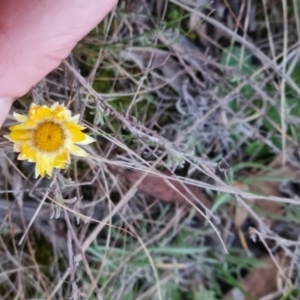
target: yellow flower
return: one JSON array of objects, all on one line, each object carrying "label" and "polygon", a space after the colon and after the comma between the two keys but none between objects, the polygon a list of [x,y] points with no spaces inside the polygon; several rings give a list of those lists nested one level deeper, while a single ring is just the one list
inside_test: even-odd
[{"label": "yellow flower", "polygon": [[20,152],[18,159],[36,163],[35,172],[35,177],[48,175],[52,177],[52,172],[53,168],[64,169],[66,164],[70,164],[70,153],[82,157],[86,157],[88,153],[74,144],[84,145],[92,143],[96,140],[81,131],[86,128],[78,123],[80,115],[71,116],[71,112],[62,104],[56,102],[50,107],[32,104],[27,117],[14,112],[14,118],[21,123],[10,127],[10,134],[5,137],[14,143],[14,152]]}]

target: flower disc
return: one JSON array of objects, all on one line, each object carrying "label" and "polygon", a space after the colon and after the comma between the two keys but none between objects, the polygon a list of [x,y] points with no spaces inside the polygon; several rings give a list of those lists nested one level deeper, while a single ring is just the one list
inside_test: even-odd
[{"label": "flower disc", "polygon": [[40,150],[41,151],[50,152],[57,151],[64,143],[64,135],[63,130],[60,125],[52,122],[46,122],[38,125],[34,133],[34,141],[36,148]]}]

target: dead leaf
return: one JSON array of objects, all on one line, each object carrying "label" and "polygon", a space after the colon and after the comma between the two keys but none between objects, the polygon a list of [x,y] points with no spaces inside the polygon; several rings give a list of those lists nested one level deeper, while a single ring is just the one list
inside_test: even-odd
[{"label": "dead leaf", "polygon": [[[158,175],[148,174],[138,186],[138,189],[142,192],[148,195],[163,201],[168,202],[183,204],[189,204],[185,198],[185,197],[189,199],[192,203],[197,204],[201,203],[207,208],[211,207],[211,202],[203,192],[195,186],[187,184],[183,184],[173,179],[165,179]],[[136,183],[144,174],[143,172],[132,170],[125,170],[115,169],[114,173],[120,174],[128,183],[132,185]],[[160,175],[171,177],[172,175],[170,172],[164,171]],[[171,187],[172,184],[175,188]]]},{"label": "dead leaf", "polygon": [[[258,173],[258,176],[263,176],[283,178],[296,180],[299,179],[299,175],[296,170],[289,165],[282,166],[282,158],[283,157],[279,156],[273,160],[273,161],[269,166],[275,170],[268,172],[262,172]],[[254,192],[263,195],[270,196],[283,197],[279,187],[281,183],[280,181],[276,182],[259,181],[249,186],[249,189]],[[263,200],[256,200],[255,205],[259,208],[269,213],[276,214],[280,214],[282,208],[280,204],[276,202],[269,201]]]},{"label": "dead leaf", "polygon": [[[253,297],[254,299],[258,299],[269,294],[274,292],[278,290],[277,284],[280,280],[280,276],[277,267],[269,255],[261,259],[269,267],[259,267],[255,268],[242,280],[241,285],[242,289],[247,293]],[[230,292],[226,294],[223,300],[227,300],[231,299],[236,300],[236,299],[243,300],[247,300],[252,298],[244,296],[242,292],[237,288],[233,288]],[[281,252],[277,257],[277,261],[283,270],[288,263],[288,259]]]},{"label": "dead leaf", "polygon": [[[261,268],[254,268],[242,281],[240,286],[256,300],[277,290],[277,283],[280,279],[277,274],[277,268],[270,257],[266,257],[262,260],[271,266],[267,269]],[[280,190],[281,181],[273,182],[260,180],[248,185],[240,182],[235,182],[234,186],[241,190],[262,195],[282,197]],[[272,171],[261,171],[250,175],[252,176],[267,177],[290,178],[294,180],[300,179],[297,171],[291,165],[282,166],[282,159],[280,155],[268,166],[272,168]],[[278,202],[266,201],[259,199],[254,199],[253,205],[266,212],[271,214],[280,215],[282,212],[282,207]],[[223,299],[226,300],[228,299],[241,300],[251,299],[244,296],[241,291],[234,287]],[[235,224],[238,229],[240,228],[243,222],[242,221],[246,218],[245,211],[239,206],[236,207]],[[277,226],[277,222],[269,218],[266,221],[272,227]],[[287,265],[287,257],[286,259],[282,252],[279,256],[279,260],[284,261],[283,265]],[[243,239],[241,239],[241,243],[243,244]]]},{"label": "dead leaf", "polygon": [[[250,192],[256,194],[268,196],[282,197],[282,192],[281,194],[280,187],[281,181],[276,181],[272,182],[267,180],[268,179],[264,180],[263,177],[268,177],[289,179],[296,180],[300,177],[297,170],[295,170],[292,166],[288,165],[282,166],[282,160],[281,156],[279,156],[268,166],[274,170],[270,171],[262,171],[250,174],[248,176],[255,177],[260,177],[261,179],[254,182],[250,184],[246,184],[239,182],[235,182],[234,186],[244,191]],[[280,215],[282,212],[282,207],[280,203],[276,202],[259,199],[255,199],[253,203],[255,207],[267,213],[276,215]],[[271,226],[273,222],[269,218],[268,222]],[[238,221],[239,225],[242,222]],[[264,215],[263,213],[260,215]]]}]

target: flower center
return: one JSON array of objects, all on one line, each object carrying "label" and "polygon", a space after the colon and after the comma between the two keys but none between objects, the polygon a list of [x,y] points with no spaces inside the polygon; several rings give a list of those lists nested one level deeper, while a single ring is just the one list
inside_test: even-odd
[{"label": "flower center", "polygon": [[43,123],[39,124],[34,133],[34,138],[35,146],[41,151],[50,152],[58,150],[63,144],[64,142],[64,134],[62,129],[61,126],[52,122],[45,122]]}]

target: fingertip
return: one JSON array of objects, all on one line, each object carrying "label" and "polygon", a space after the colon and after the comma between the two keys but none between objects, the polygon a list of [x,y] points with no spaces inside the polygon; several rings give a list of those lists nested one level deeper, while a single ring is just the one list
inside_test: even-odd
[{"label": "fingertip", "polygon": [[9,98],[0,98],[0,126],[1,128],[8,114],[10,109],[13,102],[13,99]]},{"label": "fingertip", "polygon": [[21,0],[0,0],[0,46],[1,50],[0,61],[0,97],[11,97],[16,98],[23,95],[35,84],[54,69],[58,67],[62,60],[66,58],[77,43],[80,40],[100,22],[113,8],[118,0],[90,0],[86,1],[80,0]]}]

